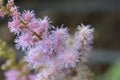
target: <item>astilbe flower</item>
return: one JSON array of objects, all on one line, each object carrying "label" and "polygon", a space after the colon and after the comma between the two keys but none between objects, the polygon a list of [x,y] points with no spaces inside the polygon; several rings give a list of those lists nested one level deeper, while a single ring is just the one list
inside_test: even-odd
[{"label": "astilbe flower", "polygon": [[84,61],[84,59],[86,59],[87,54],[91,47],[90,46],[91,42],[92,43],[93,36],[92,34],[94,30],[92,27],[91,30],[89,25],[86,26],[82,24],[79,26],[78,27],[77,31],[74,36],[74,37],[69,34],[68,32],[68,28],[65,28],[62,26],[59,28],[54,27],[51,25],[48,17],[44,17],[43,19],[36,18],[35,15],[34,11],[25,10],[22,14],[20,13],[14,3],[14,0],[8,0],[7,6],[4,8],[7,8],[8,12],[7,14],[9,14],[13,17],[12,18],[10,22],[8,22],[8,26],[11,32],[15,33],[17,36],[16,40],[15,38],[16,47],[19,48],[17,49],[22,48],[23,51],[25,51],[25,58],[26,62],[28,62],[30,67],[35,68],[33,69],[38,69],[37,72],[38,72],[37,77],[35,80],[53,80],[56,75],[57,75],[65,69],[75,68],[80,61],[80,60]]},{"label": "astilbe flower", "polygon": [[[90,25],[85,26],[85,25],[81,24],[81,26],[78,26],[78,31],[75,33],[75,37],[74,37],[74,46],[75,48],[78,49],[79,52],[81,56],[81,58],[84,58],[80,60],[85,60],[86,59],[85,57],[87,57],[90,50],[91,50],[91,47],[90,44],[92,44],[92,39],[93,39],[93,36],[92,33],[93,33],[94,29],[92,28],[90,29]],[[79,44],[78,46],[77,44]],[[76,46],[77,45],[77,46]]]}]

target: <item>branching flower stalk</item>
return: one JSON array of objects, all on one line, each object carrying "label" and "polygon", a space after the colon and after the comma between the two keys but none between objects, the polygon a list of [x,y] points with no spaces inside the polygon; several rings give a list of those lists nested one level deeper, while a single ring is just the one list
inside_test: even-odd
[{"label": "branching flower stalk", "polygon": [[71,36],[68,32],[68,28],[64,28],[62,25],[60,28],[54,26],[50,24],[49,18],[47,16],[42,19],[38,18],[35,17],[35,15],[34,11],[26,10],[22,12],[24,13],[19,12],[18,7],[14,4],[14,0],[8,0],[8,2],[5,7],[1,2],[0,7],[0,16],[3,17],[6,15],[10,15],[11,16],[11,20],[8,23],[8,27],[10,31],[17,35],[17,37],[14,42],[16,43],[16,47],[17,49],[22,48],[22,49],[25,53],[25,60],[29,65],[29,67],[35,70],[36,70],[37,75],[35,79],[36,80],[52,80],[54,79],[61,73],[66,69],[76,68],[78,65],[76,64],[83,63],[85,61],[89,51],[90,51],[91,47],[90,45],[91,45],[93,37],[92,33],[94,32],[94,29],[89,27],[91,26],[89,25],[86,26],[82,24],[78,26],[78,28],[74,36]]}]

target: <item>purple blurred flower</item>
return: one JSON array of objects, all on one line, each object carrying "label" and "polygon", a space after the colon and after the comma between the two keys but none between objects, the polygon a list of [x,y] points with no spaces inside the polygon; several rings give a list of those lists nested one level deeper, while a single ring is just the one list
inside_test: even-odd
[{"label": "purple blurred flower", "polygon": [[[19,76],[21,75],[20,71],[13,69],[6,71],[4,75],[5,75],[6,79],[7,80],[18,80],[16,79],[21,80],[27,80],[25,75]],[[27,76],[29,80],[34,80],[35,76],[31,74],[30,74]]]}]

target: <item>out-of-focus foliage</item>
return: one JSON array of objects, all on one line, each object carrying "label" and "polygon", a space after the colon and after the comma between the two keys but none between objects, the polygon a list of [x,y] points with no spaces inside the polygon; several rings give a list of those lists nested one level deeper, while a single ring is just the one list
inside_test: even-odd
[{"label": "out-of-focus foliage", "polygon": [[117,63],[113,64],[111,68],[110,66],[110,68],[104,75],[100,76],[99,77],[97,80],[120,80],[120,63],[118,61]]},{"label": "out-of-focus foliage", "polygon": [[[19,78],[20,80],[24,80],[22,79],[26,80],[33,80],[34,75],[29,72],[30,71],[27,64],[22,57],[20,60],[17,60],[16,54],[14,50],[15,49],[9,48],[7,50],[7,45],[5,41],[2,41],[0,38],[0,59],[5,59],[6,62],[2,64],[2,67],[0,64],[0,70],[1,68],[4,72],[5,70],[4,75],[6,78],[6,80],[14,80],[12,79],[17,80],[19,80],[16,78]],[[2,77],[0,74],[0,80],[4,80],[1,78],[3,78],[3,74]],[[17,76],[14,76],[15,75]],[[27,79],[26,78],[27,76]]]},{"label": "out-of-focus foliage", "polygon": [[0,38],[0,57],[3,58],[7,59],[6,63],[5,63],[0,67],[4,70],[8,69],[12,67],[16,67],[17,65],[16,60],[16,56],[14,50],[11,48],[7,50],[6,46],[7,48],[7,46],[6,42],[1,40]]},{"label": "out-of-focus foliage", "polygon": [[7,61],[3,64],[1,65],[3,66],[0,66],[1,69],[4,70],[13,69],[17,69],[21,67],[21,65],[22,67],[24,63],[25,65],[25,61],[22,59],[18,61],[17,60],[16,54],[13,48],[7,48],[7,43],[4,41],[0,39],[0,59],[4,59]]}]

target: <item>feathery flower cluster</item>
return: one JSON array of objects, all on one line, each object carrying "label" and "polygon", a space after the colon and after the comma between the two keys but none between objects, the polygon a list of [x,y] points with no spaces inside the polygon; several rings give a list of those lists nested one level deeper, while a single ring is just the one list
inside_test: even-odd
[{"label": "feathery flower cluster", "polygon": [[[91,49],[91,45],[89,44],[92,44],[93,36],[92,34],[94,30],[93,28],[90,29],[91,26],[90,25],[84,26],[86,25],[81,24],[81,26],[78,26],[78,31],[76,31],[74,39],[74,47],[78,50],[80,55],[82,59],[80,60],[86,61],[86,60],[85,56],[86,58],[88,54],[87,54]],[[79,45],[78,46],[78,44],[79,44]],[[77,46],[76,47],[76,45],[77,45]]]},{"label": "feathery flower cluster", "polygon": [[[75,34],[73,38],[68,32],[68,29],[63,27],[63,25],[61,28],[57,28],[51,25],[48,17],[45,17],[42,19],[35,18],[35,14],[34,11],[25,10],[22,14],[18,11],[18,7],[14,5],[14,0],[9,0],[5,8],[4,6],[5,12],[3,9],[3,12],[12,16],[12,18],[10,22],[8,22],[8,27],[10,30],[12,32],[17,35],[17,36],[16,40],[15,38],[16,48],[22,48],[22,50],[26,52],[25,57],[26,62],[28,62],[30,67],[34,68],[35,69],[40,69],[38,70],[37,70],[38,74],[35,80],[50,80],[54,79],[54,75],[55,76],[64,69],[72,68],[76,67],[78,62],[81,62],[78,60],[83,60],[87,55],[87,54],[90,49],[90,45],[92,42],[93,36],[92,34],[94,30],[93,28],[91,29],[89,25],[85,26],[86,25],[81,24],[81,26],[78,26],[77,32]],[[40,67],[41,68],[43,69],[41,71]],[[0,15],[1,16],[3,17],[3,15]],[[1,7],[0,10],[2,10]]]}]

